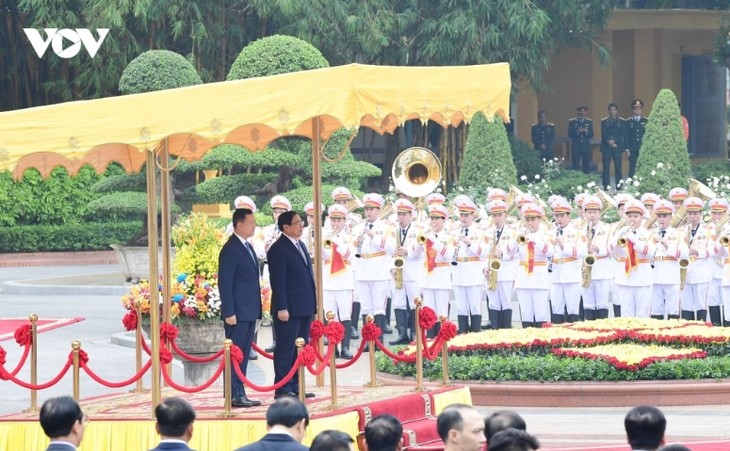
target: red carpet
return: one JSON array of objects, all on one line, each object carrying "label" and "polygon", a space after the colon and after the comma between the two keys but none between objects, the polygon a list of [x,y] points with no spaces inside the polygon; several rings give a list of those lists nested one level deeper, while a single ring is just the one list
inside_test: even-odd
[{"label": "red carpet", "polygon": [[[730,442],[724,441],[703,441],[699,442],[679,442],[691,449],[693,451],[725,451],[730,450]],[[630,451],[630,447],[626,444],[621,446],[617,446],[571,447],[562,447],[556,448],[550,447],[540,448],[551,451]]]},{"label": "red carpet", "polygon": [[[18,327],[26,324],[30,324],[29,318],[0,318],[0,341],[14,339],[14,334]],[[58,328],[84,320],[83,316],[73,318],[54,318],[38,319],[36,323],[38,333],[46,332]]]}]

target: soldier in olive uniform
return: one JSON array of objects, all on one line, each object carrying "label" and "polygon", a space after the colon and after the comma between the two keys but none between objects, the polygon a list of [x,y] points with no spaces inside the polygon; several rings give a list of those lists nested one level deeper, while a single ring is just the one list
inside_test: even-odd
[{"label": "soldier in olive uniform", "polygon": [[608,116],[601,120],[601,143],[600,148],[602,155],[603,174],[602,175],[602,187],[610,187],[610,167],[612,160],[614,165],[615,181],[617,186],[622,178],[622,156],[625,149],[624,141],[625,135],[625,121],[618,116],[618,109],[615,103],[608,104]]},{"label": "soldier in olive uniform", "polygon": [[540,154],[540,158],[544,160],[552,160],[554,156],[553,152],[555,137],[555,128],[554,124],[547,121],[547,112],[541,109],[538,113],[538,122],[532,125],[531,132],[532,143],[533,143],[535,150],[538,150]]},{"label": "soldier in olive uniform", "polygon": [[592,120],[586,117],[588,106],[579,106],[577,109],[577,117],[570,119],[568,127],[568,136],[571,141],[571,153],[573,170],[581,170],[585,173],[589,173],[589,169],[592,158],[592,153],[591,140],[594,135]]},{"label": "soldier in olive uniform", "polygon": [[625,142],[626,150],[629,154],[629,177],[633,179],[635,172],[636,166],[648,119],[642,116],[643,101],[639,99],[632,100],[632,117],[625,119]]}]

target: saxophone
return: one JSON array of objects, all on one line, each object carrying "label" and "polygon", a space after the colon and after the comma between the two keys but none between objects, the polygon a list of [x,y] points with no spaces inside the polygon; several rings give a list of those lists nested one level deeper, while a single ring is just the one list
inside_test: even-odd
[{"label": "saxophone", "polygon": [[587,226],[588,230],[589,237],[587,245],[588,249],[588,253],[584,259],[583,266],[583,272],[582,287],[586,288],[589,286],[592,279],[592,267],[595,263],[596,260],[594,255],[591,253],[590,249],[594,236],[590,224]]},{"label": "saxophone", "polygon": [[488,291],[495,291],[497,287],[498,272],[501,268],[502,264],[501,260],[495,256],[494,250],[499,244],[501,237],[497,235],[497,231],[495,227],[495,240],[492,252],[492,255],[489,262],[489,267],[490,271],[488,279]]},{"label": "saxophone", "polygon": [[[395,288],[399,290],[403,288],[403,268],[405,264],[405,259],[400,256],[396,256],[393,262],[394,270]],[[401,248],[401,239],[406,237],[400,237],[401,233],[397,231],[396,244],[396,254]],[[400,228],[397,229],[400,231]]]}]

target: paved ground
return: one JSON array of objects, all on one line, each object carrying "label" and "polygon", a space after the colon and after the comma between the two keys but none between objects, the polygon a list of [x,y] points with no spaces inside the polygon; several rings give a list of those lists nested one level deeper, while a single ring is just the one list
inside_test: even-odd
[{"label": "paved ground", "polygon": [[[48,381],[56,375],[66,361],[72,340],[80,340],[89,357],[89,366],[107,379],[120,380],[128,378],[132,373],[134,350],[125,345],[124,330],[121,321],[124,312],[119,295],[125,291],[125,284],[116,264],[97,263],[93,255],[74,256],[56,260],[44,255],[43,260],[55,266],[34,266],[32,258],[19,259],[24,266],[7,266],[8,257],[0,254],[0,312],[0,316],[15,317],[37,313],[42,316],[55,317],[83,316],[87,320],[39,335],[39,382]],[[580,446],[624,443],[623,418],[628,408],[517,408],[527,421],[529,431],[537,435],[545,446]],[[730,439],[730,406],[693,406],[689,407],[662,407],[668,418],[668,436],[671,441],[697,441],[715,439]],[[0,415],[21,411],[29,406],[29,391],[6,381],[0,381]],[[349,384],[362,384],[368,380],[368,364],[364,361],[354,365],[337,376]],[[250,375],[257,383],[270,384],[273,379],[270,361],[260,360],[251,363]],[[81,397],[87,397],[121,391],[100,386],[81,374]],[[39,393],[39,403],[46,398],[72,392],[71,379],[68,374],[60,383]],[[20,349],[13,340],[0,343],[7,352],[7,366],[12,367],[20,356]],[[261,328],[259,341],[263,344],[270,343],[270,328]],[[173,372],[177,380],[182,380],[182,365],[175,363]],[[487,415],[501,406],[479,406],[482,412]],[[28,381],[28,372],[25,368],[19,376]],[[77,265],[89,261],[95,264]]]}]

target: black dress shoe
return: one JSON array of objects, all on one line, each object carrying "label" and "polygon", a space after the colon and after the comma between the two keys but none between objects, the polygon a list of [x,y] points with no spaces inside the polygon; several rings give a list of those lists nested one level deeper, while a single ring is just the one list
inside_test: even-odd
[{"label": "black dress shoe", "polygon": [[305,392],[305,398],[314,398],[316,396],[315,393],[311,392]]},{"label": "black dress shoe", "polygon": [[357,330],[354,326],[351,326],[350,335],[351,339],[359,339],[360,337],[360,336]]},{"label": "black dress shoe", "polygon": [[254,349],[251,349],[250,353],[249,351],[249,360],[256,360],[258,359],[258,355],[256,351]]},{"label": "black dress shoe", "polygon": [[340,353],[339,357],[343,359],[350,360],[354,357],[351,351],[347,347],[340,352]]},{"label": "black dress shoe", "polygon": [[239,399],[243,400],[242,401],[250,403],[250,405],[254,407],[262,405],[262,402],[259,400],[253,400],[245,396]]},{"label": "black dress shoe", "polygon": [[233,398],[231,402],[231,406],[233,407],[240,408],[249,408],[253,406],[252,402],[250,401],[246,398]]},{"label": "black dress shoe", "polygon": [[276,342],[274,341],[269,347],[265,348],[265,352],[269,353],[273,353],[275,351],[276,347]]},{"label": "black dress shoe", "polygon": [[394,331],[393,330],[390,325],[386,323],[383,328],[383,333],[386,334],[390,334]]},{"label": "black dress shoe", "polygon": [[286,392],[275,392],[274,397],[274,399],[276,399],[287,396],[292,397],[297,397],[298,399],[298,394],[295,392],[288,391]]}]

